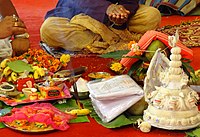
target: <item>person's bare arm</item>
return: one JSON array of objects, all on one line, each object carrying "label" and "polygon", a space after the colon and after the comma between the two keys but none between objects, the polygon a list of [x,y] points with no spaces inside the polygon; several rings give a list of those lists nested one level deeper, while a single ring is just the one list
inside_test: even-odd
[{"label": "person's bare arm", "polygon": [[[128,26],[125,24],[127,24],[129,17],[135,14],[139,6],[138,1],[140,0],[122,0],[118,2],[119,3],[109,5],[107,9],[106,14],[107,14],[110,21],[114,23],[114,26],[113,26],[115,29],[117,25],[118,27],[116,28],[120,29],[124,29]],[[119,27],[120,26],[122,27]]]},{"label": "person's bare arm", "polygon": [[127,10],[123,7],[125,6],[115,4],[111,4],[108,8],[106,12],[108,16],[110,21],[114,22],[116,24],[125,24],[123,23],[127,22],[129,14],[130,14],[130,11]]},{"label": "person's bare arm", "polygon": [[[0,38],[3,38],[8,36],[12,36],[12,35],[16,36],[20,34],[23,34],[27,32],[26,27],[23,21],[22,21],[19,17],[17,21],[14,20],[13,15],[16,15],[18,18],[19,16],[11,0],[0,0],[0,14],[2,15],[3,19],[0,23],[1,32],[0,32]],[[13,56],[18,56],[22,54],[27,51],[30,46],[29,39],[27,38],[18,38],[16,37],[12,40]],[[2,33],[4,34],[1,35],[1,34]],[[14,25],[16,24],[17,26]]]},{"label": "person's bare arm", "polygon": [[10,1],[12,0],[0,0],[0,13],[3,17],[10,16],[14,14],[18,16],[17,12],[12,2]]}]

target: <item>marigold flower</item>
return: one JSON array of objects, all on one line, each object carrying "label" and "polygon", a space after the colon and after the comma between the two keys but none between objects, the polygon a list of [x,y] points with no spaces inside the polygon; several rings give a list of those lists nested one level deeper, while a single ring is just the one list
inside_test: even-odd
[{"label": "marigold flower", "polygon": [[131,49],[133,44],[137,44],[136,43],[135,41],[130,41],[128,44],[128,48]]},{"label": "marigold flower", "polygon": [[64,64],[69,62],[70,60],[70,55],[68,54],[62,54],[62,56],[60,58],[60,62]]},{"label": "marigold flower", "polygon": [[120,71],[123,67],[122,68],[122,64],[118,63],[112,63],[110,67],[110,69],[116,72]]},{"label": "marigold flower", "polygon": [[[62,58],[61,61],[46,53],[44,50],[40,49],[34,49],[30,50],[29,48],[28,52],[25,53],[18,57],[15,57],[11,59],[12,61],[15,60],[19,60],[26,59],[30,65],[31,64],[36,65],[40,67],[44,67],[53,72],[54,72],[59,68],[57,67],[61,65],[62,62],[62,66],[65,66],[68,61],[69,63],[70,57],[69,55],[66,56],[65,54]],[[53,66],[55,67],[50,67]]]}]

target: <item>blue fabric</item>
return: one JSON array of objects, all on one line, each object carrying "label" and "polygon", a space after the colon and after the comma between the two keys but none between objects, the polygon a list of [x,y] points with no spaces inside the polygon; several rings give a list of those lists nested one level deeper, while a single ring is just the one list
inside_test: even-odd
[{"label": "blue fabric", "polygon": [[179,11],[180,10],[190,2],[192,0],[185,0],[183,4],[179,7]]},{"label": "blue fabric", "polygon": [[179,1],[177,0],[170,0],[169,2],[172,4],[175,4]]},{"label": "blue fabric", "polygon": [[154,3],[151,5],[155,7],[163,0],[154,0]]},{"label": "blue fabric", "polygon": [[104,22],[107,8],[110,4],[114,3],[122,4],[126,9],[130,10],[131,14],[135,14],[135,13],[138,8],[138,1],[140,0],[59,0],[56,6],[56,8],[49,11],[47,13],[45,17],[46,18],[54,16],[55,17],[63,17],[71,19],[74,16],[78,14],[83,13],[90,16],[95,19],[101,22]]}]

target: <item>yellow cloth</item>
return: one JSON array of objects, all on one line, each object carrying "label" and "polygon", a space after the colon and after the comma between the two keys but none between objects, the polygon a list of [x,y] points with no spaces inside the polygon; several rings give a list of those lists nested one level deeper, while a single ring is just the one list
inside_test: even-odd
[{"label": "yellow cloth", "polygon": [[52,47],[61,47],[67,50],[74,51],[80,51],[86,49],[93,53],[98,53],[100,54],[112,51],[123,49],[127,49],[127,44],[132,40],[138,41],[142,35],[148,30],[155,30],[159,26],[161,18],[160,12],[155,8],[143,5],[140,5],[140,7],[134,16],[130,18],[127,29],[123,30],[117,30],[111,27],[107,27],[107,26],[92,18],[86,15],[82,14],[76,15],[70,20],[66,18],[56,17],[50,17],[45,20],[41,27],[40,32],[42,41],[46,43]]}]

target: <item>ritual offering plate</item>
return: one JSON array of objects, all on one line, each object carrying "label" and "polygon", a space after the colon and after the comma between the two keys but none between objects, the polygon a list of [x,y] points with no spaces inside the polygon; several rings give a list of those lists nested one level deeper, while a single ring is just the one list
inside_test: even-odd
[{"label": "ritual offering plate", "polygon": [[27,105],[20,108],[16,108],[14,107],[11,111],[11,112],[6,115],[1,117],[0,120],[0,122],[3,122],[7,127],[18,131],[27,132],[46,132],[54,130],[64,130],[68,129],[69,125],[68,124],[71,119],[75,118],[75,116],[66,113],[61,111],[49,103],[35,103],[31,105]]},{"label": "ritual offering plate", "polygon": [[16,97],[4,96],[0,96],[0,100],[4,102],[6,105],[15,106],[21,104],[25,104],[29,103],[38,102],[54,100],[62,99],[67,98],[71,98],[71,95],[68,89],[67,89],[65,84],[60,84],[62,85],[49,87],[47,86],[41,86],[40,85],[39,90],[35,88],[24,88],[21,93],[20,91],[19,93]]},{"label": "ritual offering plate", "polygon": [[50,127],[43,129],[25,129],[18,127],[13,127],[10,125],[4,122],[3,123],[4,125],[9,128],[13,130],[14,130],[27,133],[40,133],[53,131],[56,129],[54,129],[51,127]]}]

